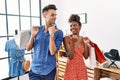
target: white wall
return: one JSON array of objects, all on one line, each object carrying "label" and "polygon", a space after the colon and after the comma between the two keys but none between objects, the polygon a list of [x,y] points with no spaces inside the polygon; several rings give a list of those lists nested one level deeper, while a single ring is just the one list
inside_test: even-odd
[{"label": "white wall", "polygon": [[116,49],[120,50],[120,38],[119,31],[120,21],[119,23],[120,15],[120,2],[119,0],[113,1],[115,0],[61,0],[57,2],[58,12],[58,17],[57,22],[61,29],[64,31],[67,29],[69,29],[69,25],[67,21],[70,15],[74,13],[78,13],[76,14],[83,13],[87,13],[88,19],[87,17],[88,22],[87,24],[83,24],[82,30],[81,34],[84,35],[89,36],[91,40],[95,42],[99,45],[101,49],[105,51],[109,51],[112,48],[118,48]]},{"label": "white wall", "polygon": [[[70,15],[74,13],[78,14],[81,13],[87,13],[87,18],[88,22],[87,24],[83,24],[82,31],[81,30],[81,35],[86,36],[88,36],[93,42],[97,43],[101,50],[104,50],[102,51],[106,52],[110,51],[110,49],[114,48],[119,50],[119,54],[120,52],[120,34],[119,36],[120,32],[119,30],[120,24],[119,20],[120,18],[120,1],[118,0],[114,1],[116,0],[60,0],[57,2],[58,12],[58,17],[57,21],[58,25],[63,30],[65,34],[68,33],[69,26],[68,22],[67,22]],[[120,67],[120,62],[116,62],[119,67]]]}]

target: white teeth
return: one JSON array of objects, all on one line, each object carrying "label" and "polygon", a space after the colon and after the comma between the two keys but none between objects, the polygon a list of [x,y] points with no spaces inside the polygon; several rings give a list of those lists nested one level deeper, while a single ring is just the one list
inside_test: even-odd
[{"label": "white teeth", "polygon": [[74,29],[72,29],[72,31],[77,31]]}]

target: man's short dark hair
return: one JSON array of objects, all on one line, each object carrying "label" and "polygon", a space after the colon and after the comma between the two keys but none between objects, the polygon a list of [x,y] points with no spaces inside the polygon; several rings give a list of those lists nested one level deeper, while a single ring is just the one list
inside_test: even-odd
[{"label": "man's short dark hair", "polygon": [[46,6],[45,6],[42,11],[42,13],[43,13],[51,9],[56,10],[57,10],[56,6],[54,4],[50,4]]}]

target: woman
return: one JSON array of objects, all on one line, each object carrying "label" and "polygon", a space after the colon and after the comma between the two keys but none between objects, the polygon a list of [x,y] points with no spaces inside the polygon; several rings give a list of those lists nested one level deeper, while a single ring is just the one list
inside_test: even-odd
[{"label": "woman", "polygon": [[64,37],[63,44],[64,42],[64,47],[65,47],[68,58],[65,72],[64,76],[64,80],[88,80],[87,72],[86,67],[84,62],[83,57],[86,59],[88,58],[89,54],[89,52],[87,44],[87,40],[83,38],[83,37],[79,35],[80,29],[81,31],[81,26],[80,17],[78,15],[74,14],[72,14],[69,19],[70,26],[70,30],[72,34]]}]

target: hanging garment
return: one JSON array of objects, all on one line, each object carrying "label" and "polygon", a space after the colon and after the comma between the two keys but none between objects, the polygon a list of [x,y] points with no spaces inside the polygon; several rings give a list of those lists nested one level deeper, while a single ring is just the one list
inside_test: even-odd
[{"label": "hanging garment", "polygon": [[19,54],[23,56],[22,57],[24,57],[25,51],[22,49],[23,50],[19,49],[18,48],[15,43],[15,40],[13,39],[8,41],[7,40],[5,47],[5,51],[8,52],[8,56],[10,57],[9,68],[9,75],[10,77],[14,77],[22,75],[25,73],[23,69],[22,68],[22,64],[23,58],[20,57],[22,56],[19,56]]}]

